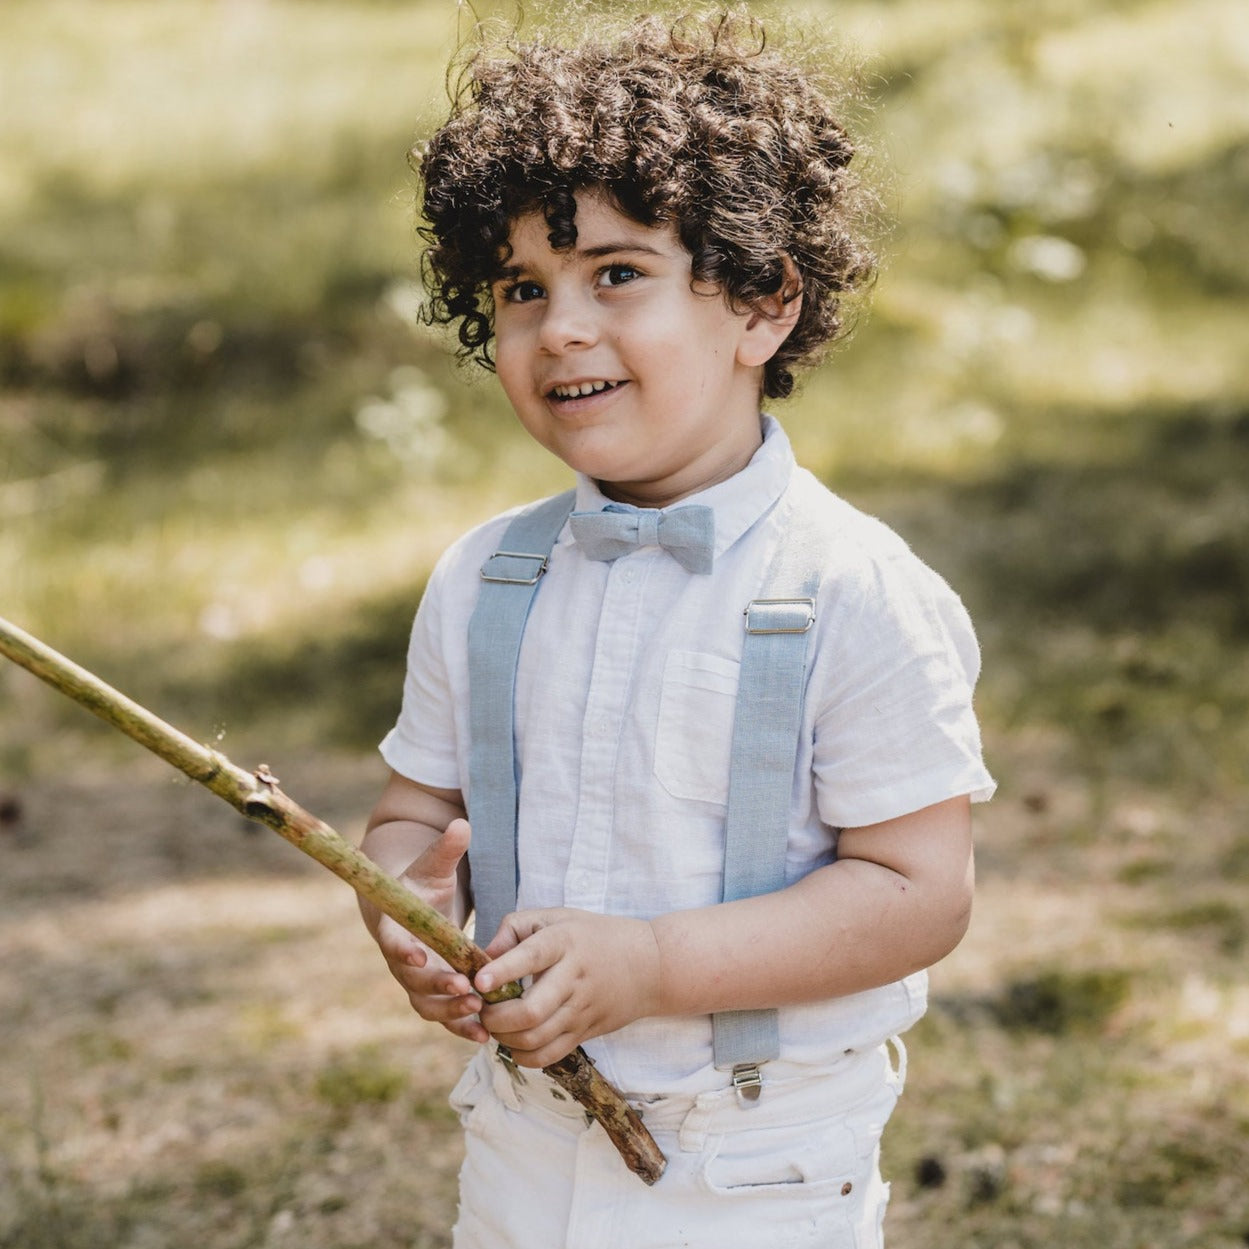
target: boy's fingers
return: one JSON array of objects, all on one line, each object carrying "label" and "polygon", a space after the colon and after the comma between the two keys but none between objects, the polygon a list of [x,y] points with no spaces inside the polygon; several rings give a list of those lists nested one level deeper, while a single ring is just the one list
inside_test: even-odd
[{"label": "boy's fingers", "polygon": [[520,981],[528,977],[537,977],[557,964],[567,954],[567,947],[560,932],[553,928],[541,928],[525,939],[517,946],[486,965],[477,975],[474,982],[478,991],[486,992],[512,981]]},{"label": "boy's fingers", "polygon": [[458,996],[434,995],[414,992],[409,994],[410,1004],[419,1016],[429,1022],[446,1024],[460,1022],[477,1016],[482,1006],[482,1000],[475,996]]},{"label": "boy's fingers", "polygon": [[551,925],[562,912],[556,910],[537,909],[512,912],[506,915],[501,922],[497,932],[484,951],[493,958],[514,947],[537,932]]},{"label": "boy's fingers", "polygon": [[408,994],[410,1004],[415,1012],[425,1021],[439,1024],[455,1035],[479,1043],[484,1043],[489,1039],[489,1035],[477,1016],[483,1005],[482,999],[473,994],[456,995],[415,991]]},{"label": "boy's fingers", "polygon": [[564,1017],[569,997],[564,987],[552,982],[552,977],[543,977],[535,980],[520,998],[494,1004],[484,1003],[480,1012],[482,1021],[492,1035],[502,1040],[505,1033],[514,1037],[523,1034],[531,1046],[540,1032],[550,1033],[554,1029],[563,1030],[564,1025],[555,1022]]},{"label": "boy's fingers", "polygon": [[475,1001],[480,1001],[467,977],[444,967],[429,966],[419,967],[403,964],[391,966],[392,973],[406,991],[413,996],[471,998]]},{"label": "boy's fingers", "polygon": [[477,1019],[468,1019],[457,1022],[449,1022],[442,1025],[451,1033],[466,1040],[480,1044],[486,1044],[490,1038],[489,1034]]},{"label": "boy's fingers", "polygon": [[526,946],[518,946],[490,962],[478,972],[473,981],[474,988],[480,993],[488,993],[500,986],[513,981],[520,981],[545,969],[550,963],[539,958],[536,962],[534,956],[537,952]]},{"label": "boy's fingers", "polygon": [[437,1023],[451,1034],[466,1040],[481,1044],[486,1043],[490,1038],[489,1034],[475,1016],[471,1015],[467,1017],[457,1017],[442,1019],[435,1019],[428,1016],[421,1016],[429,1022]]},{"label": "boy's fingers", "polygon": [[[543,938],[542,934],[549,934],[556,912],[535,910],[512,913],[504,918],[498,931],[484,951],[492,959],[477,975],[476,982],[479,989],[487,991],[500,985],[542,971],[559,956],[549,937]],[[483,975],[489,983],[482,982]]]},{"label": "boy's fingers", "polygon": [[444,832],[408,867],[403,876],[417,882],[430,878],[444,878],[454,874],[467,851],[471,840],[471,831],[467,820],[459,818],[451,821]]},{"label": "boy's fingers", "polygon": [[499,1043],[507,1046],[514,1060],[521,1066],[539,1068],[558,1062],[575,1048],[579,1042],[575,1034],[561,1029],[554,1036],[537,1041],[521,1033],[511,1040],[497,1033],[491,1033]]},{"label": "boy's fingers", "polygon": [[388,963],[403,963],[418,967],[424,967],[430,957],[427,949],[410,933],[389,916],[383,916],[378,925],[376,939],[380,950]]}]

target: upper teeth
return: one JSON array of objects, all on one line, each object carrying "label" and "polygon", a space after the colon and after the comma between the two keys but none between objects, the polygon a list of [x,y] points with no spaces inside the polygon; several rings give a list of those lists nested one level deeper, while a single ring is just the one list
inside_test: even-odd
[{"label": "upper teeth", "polygon": [[568,398],[587,395],[599,392],[614,384],[605,380],[598,381],[586,382],[575,385],[558,385],[553,388],[553,393],[560,397]]}]

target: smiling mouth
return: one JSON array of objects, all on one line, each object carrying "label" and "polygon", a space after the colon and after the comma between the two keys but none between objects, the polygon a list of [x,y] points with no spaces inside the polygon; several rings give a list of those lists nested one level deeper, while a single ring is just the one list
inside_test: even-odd
[{"label": "smiling mouth", "polygon": [[546,398],[561,402],[567,402],[614,390],[626,384],[624,381],[614,382],[604,380],[599,380],[567,385],[558,385],[551,388]]}]

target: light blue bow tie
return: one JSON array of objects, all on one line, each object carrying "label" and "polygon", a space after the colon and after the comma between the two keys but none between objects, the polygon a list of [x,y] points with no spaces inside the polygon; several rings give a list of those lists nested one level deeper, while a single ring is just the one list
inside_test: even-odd
[{"label": "light blue bow tie", "polygon": [[714,552],[714,513],[711,507],[696,504],[676,507],[670,510],[642,509],[622,509],[612,504],[604,511],[574,511],[569,518],[572,535],[589,559],[611,561],[637,548],[657,545],[665,549],[687,570],[694,573],[708,574],[712,571]]}]

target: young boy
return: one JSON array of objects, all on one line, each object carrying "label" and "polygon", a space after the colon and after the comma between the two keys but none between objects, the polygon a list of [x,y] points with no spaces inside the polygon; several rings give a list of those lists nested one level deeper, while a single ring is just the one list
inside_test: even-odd
[{"label": "young boy", "polygon": [[[499,517],[465,535],[440,560],[415,618],[401,718],[381,747],[393,775],[371,819],[365,851],[458,923],[477,910],[477,938],[494,960],[470,983],[375,911],[364,917],[417,1013],[484,1044],[452,1096],[467,1130],[457,1248],[879,1246],[887,1190],[877,1170],[879,1136],[903,1082],[901,1033],[926,1009],[926,968],[955,947],[968,921],[972,884],[969,802],[991,794],[971,705],[979,652],[960,601],[893,533],[830,494],[795,463],[783,431],[759,406],[792,390],[792,369],[841,331],[842,299],[868,283],[872,258],[857,233],[851,142],[809,75],[767,50],[753,21],[727,16],[668,27],[646,19],[618,39],[564,48],[540,41],[474,61],[461,98],[422,156],[430,318],[457,325],[464,352],[492,365],[523,427],[576,472],[575,497]],[[581,1045],[636,1108],[670,1161],[663,1179],[647,1190],[625,1168],[604,1134],[538,1070]],[[480,995],[514,978],[529,985],[521,1000],[487,1006]]]}]

